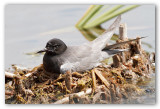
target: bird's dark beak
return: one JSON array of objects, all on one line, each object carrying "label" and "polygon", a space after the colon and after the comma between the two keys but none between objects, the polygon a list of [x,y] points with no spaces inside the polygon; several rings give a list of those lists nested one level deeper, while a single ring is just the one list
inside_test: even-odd
[{"label": "bird's dark beak", "polygon": [[45,47],[44,49],[37,52],[38,53],[46,52],[47,50]]}]

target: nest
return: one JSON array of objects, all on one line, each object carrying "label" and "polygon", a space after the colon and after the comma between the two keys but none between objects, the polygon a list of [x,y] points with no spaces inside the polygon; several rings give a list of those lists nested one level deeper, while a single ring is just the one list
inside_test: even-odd
[{"label": "nest", "polygon": [[[88,71],[82,73],[78,72],[66,72],[66,74],[59,74],[55,75],[47,73],[43,68],[43,65],[40,65],[30,70],[28,69],[20,69],[14,66],[14,73],[6,72],[5,77],[6,77],[5,92],[5,100],[6,104],[69,104],[108,104],[115,103],[113,104],[126,103],[137,103],[138,97],[145,95],[147,91],[139,85],[143,84],[147,84],[151,77],[154,72],[154,66],[152,66],[152,61],[149,60],[149,55],[141,47],[139,41],[135,41],[137,42],[132,42],[124,45],[118,48],[130,48],[130,51],[118,54],[113,57],[113,63],[108,65],[106,64],[99,66]],[[120,42],[122,40],[117,40]]]}]

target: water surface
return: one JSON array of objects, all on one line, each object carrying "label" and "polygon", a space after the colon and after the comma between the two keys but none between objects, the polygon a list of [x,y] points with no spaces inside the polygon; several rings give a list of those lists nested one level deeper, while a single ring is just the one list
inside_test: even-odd
[{"label": "water surface", "polygon": [[[68,45],[79,45],[83,43],[88,41],[83,36],[74,26],[77,22],[82,16],[89,6],[90,5],[16,5],[6,5],[5,10],[5,69],[11,68],[11,64],[19,64],[28,67],[33,67],[38,65],[42,63],[42,55],[38,56],[27,55],[24,53],[33,52],[39,50],[45,47],[47,41],[52,38],[59,38],[64,41]],[[142,40],[150,44],[151,44],[153,48],[150,48],[144,45],[144,49],[150,52],[155,50],[155,5],[143,5],[139,7],[122,15],[122,23],[127,23],[128,27],[128,37],[133,38],[137,36],[150,36]],[[113,19],[101,25],[104,28],[106,28],[115,20]]]}]

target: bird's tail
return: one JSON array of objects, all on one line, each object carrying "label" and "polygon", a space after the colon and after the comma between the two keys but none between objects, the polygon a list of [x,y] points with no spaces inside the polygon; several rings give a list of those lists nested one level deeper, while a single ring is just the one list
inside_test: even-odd
[{"label": "bird's tail", "polygon": [[108,50],[113,49],[122,45],[125,44],[135,41],[139,40],[140,39],[148,37],[146,36],[144,37],[142,37],[134,39],[127,41],[120,42],[115,44],[109,45],[102,49],[102,51],[104,51]]},{"label": "bird's tail", "polygon": [[90,43],[92,43],[94,45],[92,46],[96,48],[99,47],[99,49],[103,49],[106,45],[109,40],[110,40],[116,29],[117,26],[118,28],[121,20],[121,16],[122,15],[118,16],[112,25],[101,35]]},{"label": "bird's tail", "polygon": [[104,51],[106,52],[111,56],[125,51],[129,51],[129,49],[110,49],[112,50],[108,50]]}]

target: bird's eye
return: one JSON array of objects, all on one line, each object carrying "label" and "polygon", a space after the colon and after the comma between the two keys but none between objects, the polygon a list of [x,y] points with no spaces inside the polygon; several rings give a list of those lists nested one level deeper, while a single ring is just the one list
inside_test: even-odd
[{"label": "bird's eye", "polygon": [[46,47],[50,47],[50,45],[48,43]]},{"label": "bird's eye", "polygon": [[51,43],[47,43],[46,47],[51,47],[53,45]]}]

